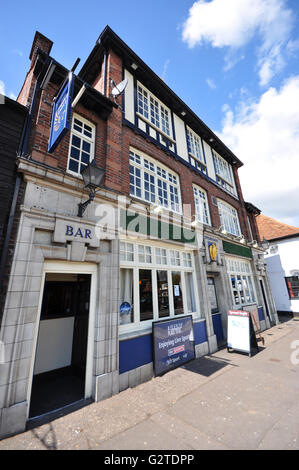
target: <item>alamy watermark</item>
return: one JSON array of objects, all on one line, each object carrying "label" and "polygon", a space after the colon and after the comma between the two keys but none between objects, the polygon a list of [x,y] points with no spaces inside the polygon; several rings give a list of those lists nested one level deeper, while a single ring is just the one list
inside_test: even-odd
[{"label": "alamy watermark", "polygon": [[292,364],[294,365],[298,365],[299,363],[299,340],[293,340],[291,344],[290,348],[295,350],[291,353],[290,359]]}]

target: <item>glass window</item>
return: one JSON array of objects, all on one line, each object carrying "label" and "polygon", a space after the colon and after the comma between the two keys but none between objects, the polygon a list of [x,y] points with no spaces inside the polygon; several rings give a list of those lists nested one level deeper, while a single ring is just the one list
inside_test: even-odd
[{"label": "glass window", "polygon": [[133,255],[134,257],[133,248],[133,244],[131,243],[120,242],[120,260],[123,261],[133,261]]},{"label": "glass window", "polygon": [[215,167],[216,175],[230,186],[231,190],[233,187],[233,180],[232,171],[231,167],[227,161],[225,160],[213,150],[212,149],[213,158]]},{"label": "glass window", "polygon": [[186,296],[187,300],[188,312],[191,313],[196,311],[196,307],[194,289],[193,279],[193,275],[191,272],[187,272],[186,274],[185,272],[186,290]]},{"label": "glass window", "polygon": [[193,259],[192,252],[180,250],[172,250],[156,246],[150,246],[139,243],[133,243],[120,241],[120,325],[128,325],[121,328],[127,330],[134,328],[147,328],[150,320],[156,321],[162,318],[183,314],[196,313],[197,302],[196,298],[197,294],[193,266]]},{"label": "glass window", "polygon": [[157,201],[165,208],[176,212],[181,212],[179,180],[177,176],[169,170],[160,166],[155,160],[152,160],[131,150],[130,153],[130,195],[142,199],[151,204]]},{"label": "glass window", "polygon": [[210,225],[210,217],[208,201],[206,192],[197,186],[193,186],[194,200],[195,204],[196,216],[199,221],[208,225]]},{"label": "glass window", "polygon": [[73,116],[70,141],[69,157],[68,162],[68,170],[72,172],[77,174],[81,174],[82,170],[94,159],[95,126],[86,120],[76,115]]},{"label": "glass window", "polygon": [[[121,268],[120,271],[120,306],[125,302],[130,305],[120,310],[120,324],[126,324],[134,322],[133,299],[133,269],[125,269]],[[132,306],[130,311],[129,306]]]},{"label": "glass window", "polygon": [[168,279],[168,275],[167,271],[163,270],[157,270],[157,286],[158,300],[159,318],[161,318],[166,317],[170,315],[169,302]]},{"label": "glass window", "polygon": [[253,284],[250,267],[249,263],[237,260],[231,259],[227,259],[227,267],[229,272],[231,272],[230,276],[233,299],[235,305],[244,305],[255,302],[255,298],[256,300]]},{"label": "glass window", "polygon": [[292,299],[299,298],[299,276],[290,276],[285,278],[288,291],[290,299]]},{"label": "glass window", "polygon": [[138,254],[139,262],[142,263],[151,263],[152,261],[152,254],[151,248],[150,246],[138,245]]},{"label": "glass window", "polygon": [[183,265],[186,267],[190,267],[192,266],[192,262],[191,253],[187,253],[183,252]]},{"label": "glass window", "polygon": [[171,137],[169,110],[165,106],[161,104],[159,100],[152,95],[142,86],[138,84],[137,91],[137,109],[138,113],[148,120],[156,127],[168,136]]},{"label": "glass window", "polygon": [[161,264],[166,265],[167,263],[167,254],[166,249],[156,248],[155,247],[156,264]]},{"label": "glass window", "polygon": [[139,291],[140,313],[140,320],[142,321],[149,320],[153,319],[153,309],[152,286],[152,270],[143,270],[139,269]]},{"label": "glass window", "polygon": [[240,236],[241,234],[239,222],[238,215],[237,211],[231,206],[218,199],[218,206],[219,214],[222,226],[227,232],[237,236]]},{"label": "glass window", "polygon": [[173,289],[174,307],[174,311],[175,315],[179,315],[184,313],[183,306],[182,288],[181,281],[181,272],[179,271],[175,271],[177,272],[172,272],[172,283]]}]

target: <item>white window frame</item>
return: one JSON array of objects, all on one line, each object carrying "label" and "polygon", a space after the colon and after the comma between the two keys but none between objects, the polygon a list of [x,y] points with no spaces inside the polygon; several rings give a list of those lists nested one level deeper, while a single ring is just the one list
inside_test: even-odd
[{"label": "white window frame", "polygon": [[186,125],[186,132],[188,151],[192,163],[192,159],[196,160],[197,163],[203,173],[207,174],[207,166],[205,162],[203,146],[201,138],[190,128]]},{"label": "white window frame", "polygon": [[194,199],[196,214],[195,214],[198,221],[207,225],[211,225],[211,222],[209,206],[207,192],[197,185],[193,184],[193,191]]},{"label": "white window frame", "polygon": [[[178,317],[174,314],[174,287],[172,283],[172,272],[181,272],[181,285],[183,305],[183,313],[178,316],[192,314],[193,318],[200,318],[200,306],[195,273],[193,252],[176,248],[146,243],[145,241],[139,243],[133,242],[134,246],[134,255],[132,261],[127,261],[123,259],[120,262],[120,269],[132,269],[133,291],[133,311],[134,319],[133,323],[119,324],[120,333],[147,329],[151,327],[153,321]],[[140,321],[139,288],[139,269],[151,270],[152,284],[153,312],[153,319]],[[169,307],[170,314],[167,316],[159,317],[159,312],[157,286],[157,271],[167,271],[167,276]],[[187,275],[184,273],[190,273],[192,277],[194,298],[193,298],[195,309],[193,313],[189,311],[189,305],[187,286]],[[139,256],[140,252],[146,252],[149,247],[151,250],[151,262],[141,262]],[[166,255],[166,264],[164,264],[164,257],[160,257],[162,263],[157,263],[156,250],[161,250],[160,255],[163,249]],[[132,241],[126,241],[122,240],[122,246],[127,243],[132,245]],[[173,255],[176,262],[172,265]],[[131,251],[123,248],[123,252]],[[144,250],[139,247],[145,247]]]},{"label": "white window frame", "polygon": [[[67,168],[67,172],[73,175],[77,176],[81,176],[81,171],[80,169],[82,165],[85,167],[94,160],[96,127],[95,125],[86,119],[79,115],[74,113],[72,117],[72,121],[69,146]],[[71,154],[72,148],[72,141],[73,136],[77,137],[81,140],[79,156],[79,160],[72,158]],[[91,137],[83,134],[76,129],[75,128],[76,122],[75,124],[75,119],[79,120],[84,125],[91,127]],[[82,141],[87,142],[90,146],[90,157],[88,163],[82,162]],[[70,160],[78,161],[78,172],[73,171],[69,168]]]},{"label": "white window frame", "polygon": [[139,82],[137,82],[137,104],[136,102],[137,115],[141,116],[148,124],[157,130],[167,138],[173,141],[173,132],[171,118],[171,113],[170,109],[166,106],[145,87]]},{"label": "white window frame", "polygon": [[217,198],[217,202],[220,219],[222,228],[226,230],[229,233],[236,236],[241,236],[241,232],[238,214],[238,211],[233,207],[227,203]]},{"label": "white window frame", "polygon": [[216,182],[225,189],[230,192],[234,194],[236,193],[234,178],[232,168],[230,164],[222,157],[216,152],[212,148],[212,153],[213,157],[216,176]]},{"label": "white window frame", "polygon": [[[230,257],[226,257],[227,271],[229,276],[230,288],[234,306],[238,308],[238,307],[247,305],[252,304],[257,302],[257,297],[251,267],[250,261],[242,259]],[[235,284],[236,286],[235,291],[237,295],[239,302],[236,304],[235,299],[234,290],[232,284],[232,279],[233,275],[235,278]],[[242,290],[244,294],[244,301],[242,301],[241,292]],[[249,295],[249,299],[245,297]]]},{"label": "white window frame", "polygon": [[[177,174],[156,160],[137,150],[130,148],[130,195],[149,204],[152,204],[159,200],[161,205],[165,209],[181,214],[182,213],[182,209],[180,185],[180,181]],[[137,181],[140,185],[138,187]],[[158,193],[161,192],[162,196]],[[134,184],[132,183],[134,178]]]}]

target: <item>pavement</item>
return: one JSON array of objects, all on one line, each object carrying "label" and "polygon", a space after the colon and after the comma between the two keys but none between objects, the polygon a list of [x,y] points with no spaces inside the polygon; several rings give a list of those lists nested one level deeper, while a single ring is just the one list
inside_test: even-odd
[{"label": "pavement", "polygon": [[299,450],[299,320],[289,319],[262,333],[264,345],[259,341],[260,351],[252,357],[238,352],[228,352],[226,348],[208,356],[197,359],[182,367],[100,402],[91,404],[56,420],[12,437],[0,441],[0,450],[116,450],[166,450],[170,451],[221,450]]}]

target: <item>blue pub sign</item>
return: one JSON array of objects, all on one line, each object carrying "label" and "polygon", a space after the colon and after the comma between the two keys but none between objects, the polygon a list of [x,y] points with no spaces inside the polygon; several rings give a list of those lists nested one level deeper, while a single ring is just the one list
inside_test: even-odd
[{"label": "blue pub sign", "polygon": [[48,146],[48,152],[52,153],[65,135],[70,129],[72,104],[74,88],[74,75],[71,71],[68,77],[65,81],[60,90],[54,102],[52,112],[50,135]]},{"label": "blue pub sign", "polygon": [[179,367],[195,358],[195,348],[193,326],[192,316],[184,316],[171,319],[153,322],[152,327],[154,362],[155,375],[161,375],[170,370]]}]

